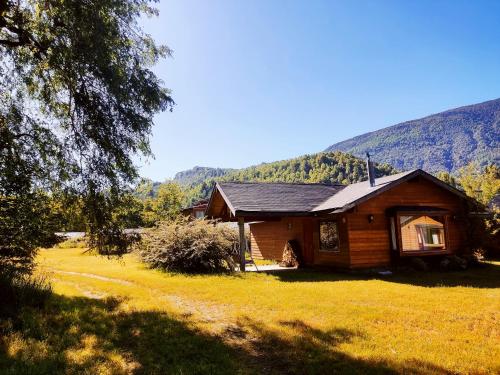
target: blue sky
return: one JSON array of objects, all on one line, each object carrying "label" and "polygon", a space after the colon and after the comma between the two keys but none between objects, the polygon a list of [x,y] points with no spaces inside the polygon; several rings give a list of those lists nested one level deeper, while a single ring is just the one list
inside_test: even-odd
[{"label": "blue sky", "polygon": [[177,104],[174,111],[157,114],[151,143],[155,158],[141,165],[141,175],[159,182],[195,165],[236,168],[318,152],[332,144],[363,133],[444,110],[500,97],[500,1],[330,1],[238,0],[228,1],[188,0],[162,1],[158,5],[160,16],[142,21],[144,29],[160,43],[168,45],[173,51],[173,58],[162,61],[154,69],[170,89]]}]

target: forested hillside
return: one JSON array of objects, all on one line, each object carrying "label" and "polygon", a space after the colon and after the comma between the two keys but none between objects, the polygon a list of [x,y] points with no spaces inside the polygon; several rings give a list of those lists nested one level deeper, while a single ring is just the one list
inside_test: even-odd
[{"label": "forested hillside", "polygon": [[183,186],[188,186],[200,183],[207,179],[212,178],[220,177],[225,175],[235,170],[234,169],[224,168],[216,168],[195,166],[194,168],[184,171],[178,172],[174,177],[173,181]]},{"label": "forested hillside", "polygon": [[[291,159],[262,164],[242,169],[231,171],[224,175],[206,179],[200,182],[185,186],[187,203],[208,197],[212,188],[214,181],[227,181],[280,182],[339,183],[347,184],[367,179],[367,174],[365,160],[340,152],[324,152],[316,154],[307,155]],[[387,164],[376,165],[376,176],[381,176],[395,173],[395,169]]]},{"label": "forested hillside", "polygon": [[406,122],[376,131],[364,134],[328,147],[325,151],[342,151],[363,157],[367,151],[371,153],[377,161],[387,163],[401,170],[420,168],[430,172],[443,171],[455,172],[472,161],[476,161],[482,166],[494,163],[500,165],[500,99],[478,104],[457,108],[416,120]]}]

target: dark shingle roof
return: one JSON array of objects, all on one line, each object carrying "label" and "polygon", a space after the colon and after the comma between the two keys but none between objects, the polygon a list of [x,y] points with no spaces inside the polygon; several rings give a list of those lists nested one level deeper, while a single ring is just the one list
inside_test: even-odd
[{"label": "dark shingle roof", "polygon": [[230,204],[232,211],[259,212],[310,212],[317,206],[341,190],[345,188],[345,185],[305,184],[275,183],[218,183],[219,190]]},{"label": "dark shingle roof", "polygon": [[376,179],[373,187],[366,181],[348,185],[300,184],[274,183],[218,183],[216,187],[220,192],[234,215],[238,213],[293,213],[314,214],[320,212],[340,212],[345,211],[362,202],[387,190],[400,183],[421,175],[457,195],[465,197],[464,193],[446,184],[424,171],[418,169]]}]

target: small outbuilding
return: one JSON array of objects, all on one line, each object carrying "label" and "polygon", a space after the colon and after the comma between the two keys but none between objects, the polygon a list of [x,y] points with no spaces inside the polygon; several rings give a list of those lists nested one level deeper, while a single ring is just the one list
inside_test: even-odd
[{"label": "small outbuilding", "polygon": [[182,214],[187,217],[194,219],[201,219],[205,217],[206,211],[208,205],[208,201],[206,200],[201,200],[196,202],[190,206],[182,209]]},{"label": "small outbuilding", "polygon": [[[389,266],[394,259],[410,256],[430,256],[454,254],[465,246],[467,222],[468,198],[464,193],[419,169],[375,179],[372,166],[369,161],[369,181],[346,185],[271,183],[241,183],[233,182],[217,183],[214,187],[206,212],[206,216],[227,221],[237,221],[240,225],[241,248],[244,249],[244,223],[249,223],[252,257],[258,259],[271,259],[280,261],[287,242],[294,240],[305,265],[321,265],[345,268],[368,268]],[[244,268],[244,257],[240,267]]]}]

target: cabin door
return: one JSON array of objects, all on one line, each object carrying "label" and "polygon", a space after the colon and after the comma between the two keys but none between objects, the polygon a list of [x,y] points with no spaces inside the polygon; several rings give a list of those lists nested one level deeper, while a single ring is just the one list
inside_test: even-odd
[{"label": "cabin door", "polygon": [[304,262],[307,264],[314,264],[314,258],[313,235],[313,221],[305,219],[303,224],[304,246],[303,252]]}]

